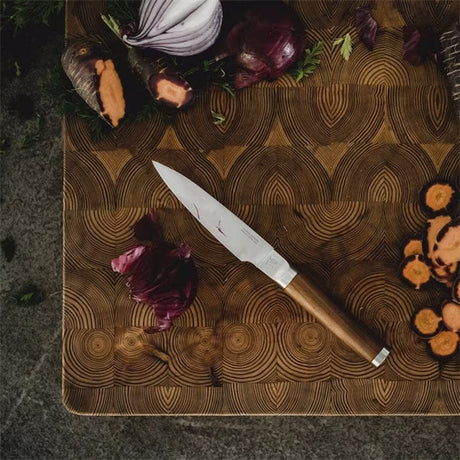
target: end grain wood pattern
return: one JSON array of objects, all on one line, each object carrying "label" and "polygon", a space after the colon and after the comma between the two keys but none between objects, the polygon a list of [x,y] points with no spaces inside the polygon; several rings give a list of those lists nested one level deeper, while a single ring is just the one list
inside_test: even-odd
[{"label": "end grain wood pattern", "polygon": [[[409,331],[409,317],[417,306],[439,304],[446,295],[440,286],[417,292],[403,285],[398,276],[401,241],[421,228],[425,219],[418,202],[418,190],[435,176],[455,180],[459,172],[458,126],[444,76],[431,62],[415,67],[401,59],[403,24],[431,23],[440,31],[458,17],[458,1],[375,1],[373,13],[380,25],[374,52],[369,52],[356,35],[350,12],[362,1],[289,1],[305,23],[310,43],[322,40],[325,46],[320,65],[311,77],[297,84],[289,75],[238,92],[234,98],[216,87],[203,92],[191,108],[168,124],[159,116],[150,121],[123,125],[99,142],[92,142],[88,126],[76,117],[65,118],[63,372],[63,401],[70,411],[88,415],[268,414],[460,414],[460,375],[458,358],[441,366],[427,355],[424,342]],[[351,351],[254,267],[239,262],[204,230],[174,197],[152,167],[154,159],[188,176],[254,228],[301,272],[384,339],[393,352],[378,369]],[[196,301],[168,332],[147,336],[142,329],[155,323],[151,308],[131,301],[123,279],[111,270],[110,261],[135,243],[131,226],[152,207],[157,211],[167,240],[190,244],[199,270],[200,282]],[[105,2],[67,1],[67,34],[106,33],[99,17]],[[349,61],[344,61],[332,41],[350,31],[355,45]],[[214,126],[211,111],[222,113],[226,121]]]}]

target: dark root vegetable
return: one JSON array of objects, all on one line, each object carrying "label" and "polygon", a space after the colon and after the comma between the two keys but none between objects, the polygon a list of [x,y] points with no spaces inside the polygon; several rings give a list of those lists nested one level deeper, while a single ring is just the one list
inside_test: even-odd
[{"label": "dark root vegetable", "polygon": [[445,225],[438,233],[436,237],[436,242],[433,248],[433,254],[432,256],[434,263],[443,266],[455,265],[460,259],[460,218],[456,218]]},{"label": "dark root vegetable", "polygon": [[420,199],[423,210],[429,215],[433,217],[442,214],[450,214],[458,204],[458,191],[454,184],[447,181],[437,180],[427,184],[420,192]]},{"label": "dark root vegetable", "polygon": [[449,223],[453,219],[448,215],[440,215],[428,220],[424,231],[423,238],[423,252],[426,259],[431,263],[434,259],[434,251],[437,247],[437,237],[442,228]]},{"label": "dark root vegetable", "polygon": [[445,327],[449,330],[455,332],[460,332],[460,304],[452,301],[445,301],[441,307],[442,319]]},{"label": "dark root vegetable", "polygon": [[423,251],[422,238],[418,236],[414,236],[409,238],[404,242],[402,251],[403,253],[403,257],[407,257],[411,255],[423,254]]},{"label": "dark root vegetable", "polygon": [[125,114],[125,102],[122,84],[109,52],[103,43],[95,37],[85,37],[71,39],[63,54],[61,60],[63,68],[76,91],[89,106],[94,110],[113,127],[117,126]]},{"label": "dark root vegetable", "polygon": [[406,282],[417,290],[429,283],[431,276],[430,268],[425,261],[424,256],[417,254],[406,257],[403,261],[401,269],[401,273],[402,277]]},{"label": "dark root vegetable", "polygon": [[306,37],[303,25],[292,8],[281,2],[256,2],[250,4],[241,15],[241,19],[233,27],[225,38],[219,58],[235,56],[237,68],[235,74],[234,85],[236,89],[247,87],[265,79],[274,80],[283,75],[289,67],[293,65],[301,56],[306,46]]},{"label": "dark root vegetable", "polygon": [[452,288],[452,298],[455,302],[460,303],[460,276],[456,276],[458,277],[454,280]]},{"label": "dark root vegetable", "polygon": [[428,340],[428,350],[431,355],[438,360],[442,360],[446,359],[455,355],[457,351],[459,342],[459,336],[457,333],[450,331],[442,331],[432,338]]},{"label": "dark root vegetable", "polygon": [[189,83],[165,61],[162,57],[157,54],[142,51],[131,47],[128,52],[128,60],[131,67],[139,76],[147,89],[154,98],[160,102],[170,107],[177,108],[185,106],[191,102],[193,98],[193,92]]},{"label": "dark root vegetable", "polygon": [[423,307],[414,313],[411,319],[411,324],[414,331],[420,336],[424,338],[430,338],[434,336],[439,333],[442,327],[442,318],[434,308],[430,307]]},{"label": "dark root vegetable", "polygon": [[377,23],[371,14],[371,10],[368,8],[357,7],[355,11],[355,23],[358,34],[361,40],[371,52],[373,50],[378,27]]}]

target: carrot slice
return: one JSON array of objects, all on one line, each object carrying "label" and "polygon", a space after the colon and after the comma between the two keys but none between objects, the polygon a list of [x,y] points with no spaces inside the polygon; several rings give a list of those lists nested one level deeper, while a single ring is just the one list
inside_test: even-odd
[{"label": "carrot slice", "polygon": [[422,337],[426,338],[430,338],[437,334],[441,330],[442,324],[442,318],[433,307],[423,307],[415,312],[411,320],[411,324],[415,332]]},{"label": "carrot slice", "polygon": [[456,354],[458,348],[459,340],[459,336],[457,333],[450,331],[442,331],[428,341],[428,349],[432,356],[437,359],[442,360],[450,357]]},{"label": "carrot slice", "polygon": [[424,210],[428,215],[433,216],[450,212],[457,206],[458,192],[454,184],[443,180],[436,180],[429,183],[424,187],[420,193],[421,204]]},{"label": "carrot slice", "polygon": [[401,274],[403,278],[407,283],[413,287],[418,290],[429,282],[431,278],[431,273],[430,268],[422,255],[417,254],[406,257],[403,261],[401,269]]}]

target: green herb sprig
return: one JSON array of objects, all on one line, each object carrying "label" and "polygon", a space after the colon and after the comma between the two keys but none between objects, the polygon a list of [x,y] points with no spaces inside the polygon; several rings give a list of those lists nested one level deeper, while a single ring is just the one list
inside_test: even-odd
[{"label": "green herb sprig", "polygon": [[31,306],[36,305],[40,303],[45,299],[45,295],[44,291],[39,288],[34,284],[26,284],[20,291],[13,295],[10,299],[11,303],[13,303],[19,306]]},{"label": "green herb sprig", "polygon": [[323,49],[323,41],[319,41],[311,47],[305,50],[305,54],[304,58],[300,60],[290,73],[294,76],[297,82],[301,81],[304,78],[306,78],[312,74],[320,63],[321,62],[320,57],[322,53]]}]

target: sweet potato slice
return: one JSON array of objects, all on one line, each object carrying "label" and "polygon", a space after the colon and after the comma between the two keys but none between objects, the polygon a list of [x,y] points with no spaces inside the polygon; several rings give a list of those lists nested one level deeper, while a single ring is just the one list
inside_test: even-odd
[{"label": "sweet potato slice", "polygon": [[428,350],[431,355],[435,358],[439,360],[443,360],[448,358],[456,354],[458,348],[459,340],[459,336],[456,332],[448,331],[442,331],[432,338],[428,340]]},{"label": "sweet potato slice", "polygon": [[426,262],[423,256],[418,254],[406,257],[403,261],[401,268],[401,274],[403,279],[411,286],[418,290],[429,282],[431,278],[431,273],[429,265]]},{"label": "sweet potato slice", "polygon": [[434,308],[430,307],[423,307],[416,311],[413,315],[411,319],[411,324],[414,331],[420,336],[426,338],[430,338],[434,336],[439,333],[442,327],[442,318]]},{"label": "sweet potato slice", "polygon": [[460,304],[452,301],[445,301],[441,308],[442,318],[445,327],[449,330],[455,332],[460,332]]},{"label": "sweet potato slice", "polygon": [[436,180],[429,183],[421,190],[420,195],[421,204],[424,211],[430,216],[436,216],[442,214],[449,214],[457,206],[458,192],[454,184],[443,180]]}]

